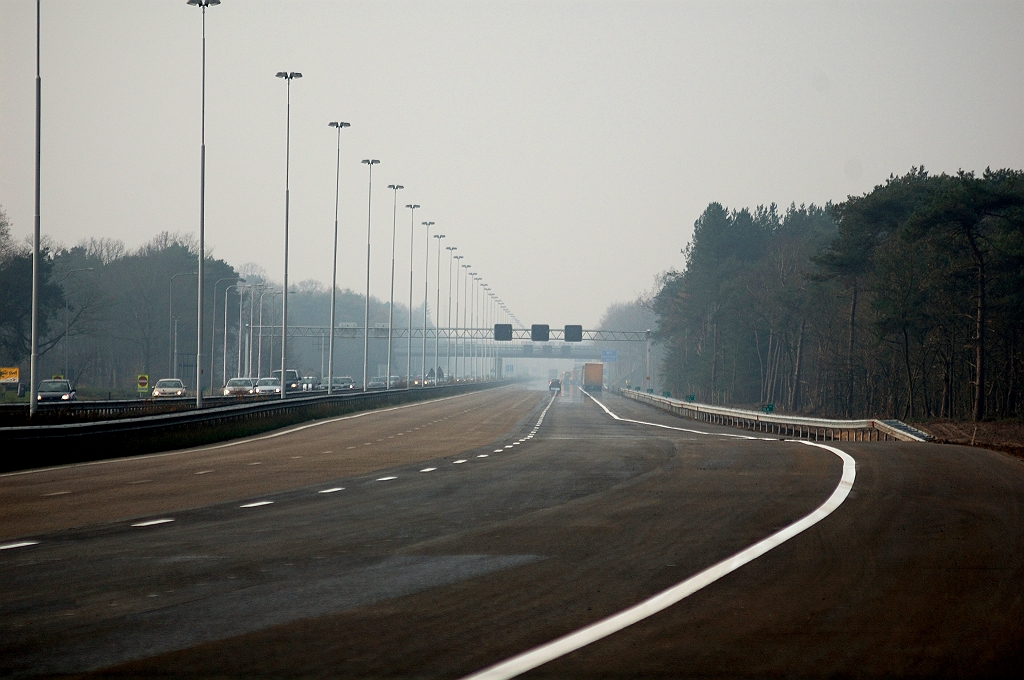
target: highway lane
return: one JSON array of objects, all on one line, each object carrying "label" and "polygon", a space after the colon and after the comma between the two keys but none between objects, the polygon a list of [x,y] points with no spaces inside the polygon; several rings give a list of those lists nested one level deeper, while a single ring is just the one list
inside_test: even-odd
[{"label": "highway lane", "polygon": [[[728,438],[615,422],[591,402],[567,397],[556,400],[530,438],[546,400],[541,392],[532,394],[533,414],[492,441],[436,458],[402,461],[265,495],[193,506],[161,525],[98,524],[40,536],[40,545],[0,552],[1,672],[30,675],[99,669],[96,674],[243,677],[460,677],[613,614],[746,547],[812,511],[834,490],[841,470],[839,458],[799,443]],[[999,675],[1021,662],[1021,528],[1024,473],[1018,460],[959,447],[886,443],[843,443],[857,461],[857,480],[847,501],[821,523],[662,613],[531,672],[527,677],[734,677],[850,675]],[[601,399],[622,416],[710,432],[738,433],[685,421],[607,394]]]}]

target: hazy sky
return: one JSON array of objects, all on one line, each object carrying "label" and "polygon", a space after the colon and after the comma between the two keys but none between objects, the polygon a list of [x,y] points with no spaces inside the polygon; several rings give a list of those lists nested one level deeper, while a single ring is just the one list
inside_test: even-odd
[{"label": "hazy sky", "polygon": [[[388,298],[393,183],[399,183],[397,299],[408,299],[410,201],[421,205],[415,222],[430,221],[526,323],[595,325],[606,307],[651,287],[655,273],[683,264],[681,252],[702,209],[713,200],[731,207],[844,200],[918,164],[934,172],[1024,166],[1024,3],[911,2],[374,2],[225,0],[207,13],[207,244],[231,264],[258,263],[279,280],[282,270],[285,146],[285,83],[273,75],[282,69],[304,73],[292,86],[290,279],[330,281],[337,139],[329,120],[351,122],[342,133],[339,286],[364,289],[368,157],[382,160],[374,169],[372,295]],[[43,140],[42,232],[67,246],[89,237],[119,238],[134,248],[162,231],[198,231],[201,11],[180,0],[42,1]],[[19,238],[32,233],[35,0],[2,0],[0,9],[0,200]],[[424,228],[416,226],[416,300],[422,300]]]}]

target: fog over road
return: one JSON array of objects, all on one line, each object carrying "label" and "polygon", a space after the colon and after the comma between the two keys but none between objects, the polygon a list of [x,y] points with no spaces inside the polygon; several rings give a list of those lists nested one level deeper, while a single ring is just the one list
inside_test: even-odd
[{"label": "fog over road", "polygon": [[[721,561],[811,513],[834,493],[843,470],[841,458],[827,451],[791,441],[735,438],[739,431],[685,421],[610,394],[597,397],[623,418],[707,432],[703,434],[618,421],[580,394],[551,397],[516,386],[326,421],[219,447],[0,477],[0,546],[37,542],[0,551],[0,675],[25,677],[93,672],[98,676],[231,677],[462,677],[615,614]],[[522,677],[734,677],[855,675],[1008,676],[1024,663],[1024,603],[1018,589],[1024,573],[1024,465],[1001,454],[953,446],[886,442],[838,443],[857,463],[852,492],[832,514],[791,539],[658,614],[548,663]]]}]

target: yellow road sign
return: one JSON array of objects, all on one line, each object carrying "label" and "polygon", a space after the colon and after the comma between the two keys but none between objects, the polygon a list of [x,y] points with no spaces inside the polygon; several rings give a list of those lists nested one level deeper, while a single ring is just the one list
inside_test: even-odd
[{"label": "yellow road sign", "polygon": [[20,382],[20,372],[18,367],[0,367],[0,383],[8,384],[16,384]]}]

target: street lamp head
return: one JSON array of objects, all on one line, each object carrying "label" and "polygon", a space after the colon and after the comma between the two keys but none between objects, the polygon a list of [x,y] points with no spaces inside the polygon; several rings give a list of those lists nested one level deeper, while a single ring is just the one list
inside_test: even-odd
[{"label": "street lamp head", "polygon": [[445,236],[444,234],[436,234],[432,237],[439,239],[441,239],[445,238]]},{"label": "street lamp head", "polygon": [[416,204],[409,204],[404,207],[412,209],[416,209],[420,208],[420,205]]},{"label": "street lamp head", "polygon": [[220,4],[222,0],[187,0],[188,5],[203,7],[215,6]]},{"label": "street lamp head", "polygon": [[446,246],[446,250],[450,251],[454,251],[457,250],[457,247],[451,246],[447,247]]},{"label": "street lamp head", "polygon": [[433,226],[435,223],[431,221],[430,221],[427,221],[420,223],[424,226],[428,226],[426,227]]},{"label": "street lamp head", "polygon": [[376,159],[365,159],[361,161],[361,163],[371,165],[380,163],[380,161]]},{"label": "street lamp head", "polygon": [[281,78],[288,80],[299,78],[301,78],[302,74],[298,72],[289,72],[281,71],[276,74],[276,77]]},{"label": "street lamp head", "polygon": [[392,184],[387,186],[387,188],[392,189],[396,191],[399,190],[404,189],[404,187],[405,186]]},{"label": "street lamp head", "polygon": [[346,122],[331,122],[330,121],[329,126],[338,128],[340,130],[342,128],[350,127],[350,124]]}]

